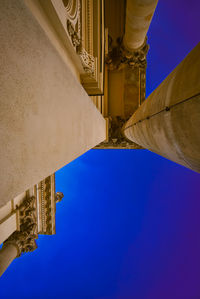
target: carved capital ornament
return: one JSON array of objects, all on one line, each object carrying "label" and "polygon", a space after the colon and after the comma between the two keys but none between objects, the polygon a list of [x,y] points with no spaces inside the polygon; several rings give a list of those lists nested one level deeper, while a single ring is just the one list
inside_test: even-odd
[{"label": "carved capital ornament", "polygon": [[108,141],[103,142],[96,146],[95,148],[98,149],[123,149],[142,149],[142,147],[138,145],[133,142],[128,140],[124,135],[122,130],[124,125],[128,119],[129,118],[123,118],[120,116],[116,116],[114,117],[109,117],[108,139]]},{"label": "carved capital ornament", "polygon": [[20,230],[14,232],[4,243],[4,247],[8,244],[12,244],[16,247],[18,252],[17,257],[19,257],[22,253],[34,251],[37,247],[37,245],[35,241],[38,237],[37,233],[36,212],[36,199],[33,195],[32,197],[26,199],[21,205],[17,207],[19,218],[19,222]]},{"label": "carved capital ornament", "polygon": [[106,62],[110,70],[117,70],[121,69],[125,66],[127,65],[132,68],[134,67],[141,68],[146,68],[146,56],[148,52],[149,48],[149,46],[147,43],[147,37],[145,40],[143,45],[138,49],[134,51],[131,51],[126,48],[123,43],[123,40],[119,38],[117,40],[117,46],[112,46],[113,41],[111,37],[109,37],[109,50],[108,54],[106,58]]}]

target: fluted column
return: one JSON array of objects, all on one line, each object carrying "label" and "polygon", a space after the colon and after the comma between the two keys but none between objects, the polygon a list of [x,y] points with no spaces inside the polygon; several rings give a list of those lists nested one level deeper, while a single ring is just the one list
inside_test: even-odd
[{"label": "fluted column", "polygon": [[200,172],[200,42],[162,83],[145,101],[133,115],[126,124],[124,128],[124,133],[127,138],[145,148],[195,171]]},{"label": "fluted column", "polygon": [[130,51],[138,50],[141,46],[142,47],[145,42],[146,35],[148,30],[155,10],[158,0],[127,0],[126,13],[125,34],[123,42],[124,46]]},{"label": "fluted column", "polygon": [[3,245],[2,249],[0,251],[0,276],[2,276],[2,275],[11,263],[17,256],[18,255],[18,251],[17,247],[12,244],[8,243],[8,244]]}]

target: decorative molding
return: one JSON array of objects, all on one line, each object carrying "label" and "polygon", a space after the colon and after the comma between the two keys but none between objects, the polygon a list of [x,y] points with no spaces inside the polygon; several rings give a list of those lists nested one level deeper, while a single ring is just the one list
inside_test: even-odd
[{"label": "decorative molding", "polygon": [[17,208],[19,220],[19,225],[20,231],[16,231],[4,242],[4,246],[9,243],[13,245],[17,248],[18,254],[18,258],[22,253],[34,251],[37,247],[37,245],[35,241],[38,237],[37,232],[36,203],[36,199],[33,195],[32,197],[25,199],[23,203],[19,206]]},{"label": "decorative molding", "polygon": [[52,194],[51,193],[51,178],[49,175],[44,181],[44,197],[45,213],[45,218],[46,230],[47,234],[51,234],[52,232],[52,222],[51,199]]},{"label": "decorative molding", "polygon": [[122,118],[121,116],[117,116],[115,117],[109,117],[108,136],[108,141],[100,143],[100,144],[95,147],[95,149],[142,149],[142,147],[126,139],[122,132],[122,129],[124,125],[128,119]]},{"label": "decorative molding", "polygon": [[[94,21],[93,14],[93,0],[86,0],[85,2],[86,8],[84,14],[85,12],[85,35],[84,40],[85,38],[85,44],[84,46],[87,50],[89,54],[92,54],[93,52],[93,19]],[[82,33],[82,38],[83,36],[83,31]]]},{"label": "decorative molding", "polygon": [[148,52],[149,48],[149,46],[147,43],[147,37],[145,40],[144,44],[138,49],[132,52],[125,48],[123,44],[123,40],[119,38],[118,39],[117,41],[118,45],[114,47],[112,45],[113,42],[111,37],[109,35],[109,50],[108,54],[106,58],[106,62],[110,70],[119,70],[126,66],[127,65],[132,68],[134,67],[139,68],[145,69],[147,64],[146,60],[146,56]]},{"label": "decorative molding", "polygon": [[72,44],[75,49],[76,52],[78,52],[78,47],[82,46],[81,45],[81,5],[80,0],[64,0],[63,3],[65,7],[66,19],[66,25],[68,34],[70,38]]},{"label": "decorative molding", "polygon": [[74,29],[80,38],[81,32],[81,5],[80,0],[64,0],[63,3],[65,7],[67,21],[68,19],[72,25]]},{"label": "decorative molding", "polygon": [[42,224],[40,233],[42,234],[46,234],[51,235],[55,233],[55,183],[52,189],[52,178],[54,182],[54,176],[53,174],[53,179],[51,175],[39,183],[41,184],[41,201],[40,199],[41,205],[40,210],[41,220],[41,224]]},{"label": "decorative molding", "polygon": [[139,68],[139,88],[140,96],[139,94],[140,100],[139,106],[145,101],[146,97],[146,67],[144,68]]}]

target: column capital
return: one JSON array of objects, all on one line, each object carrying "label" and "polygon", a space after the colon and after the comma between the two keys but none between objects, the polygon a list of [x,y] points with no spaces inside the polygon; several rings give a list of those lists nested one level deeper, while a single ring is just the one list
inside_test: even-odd
[{"label": "column capital", "polygon": [[120,116],[117,116],[113,117],[109,117],[108,136],[108,141],[103,142],[96,146],[95,148],[98,149],[109,149],[107,148],[114,149],[142,149],[142,147],[129,140],[124,136],[123,131],[123,127],[126,122],[128,119],[129,118],[124,118]]},{"label": "column capital", "polygon": [[37,237],[38,239],[37,230],[36,209],[35,204],[36,206],[36,199],[33,195],[32,197],[26,199],[21,205],[17,207],[19,218],[19,226],[20,230],[15,232],[5,241],[3,245],[4,247],[8,245],[9,244],[11,244],[16,247],[18,252],[17,257],[19,257],[22,253],[34,251],[37,247],[35,240]]},{"label": "column capital", "polygon": [[147,35],[142,46],[136,50],[132,51],[130,50],[126,47],[125,46],[123,42],[121,44],[121,48],[120,48],[122,55],[124,58],[127,64],[131,67],[135,67],[146,68],[147,63],[146,60],[146,56],[148,52],[149,48],[149,46],[147,42]]},{"label": "column capital", "polygon": [[132,51],[127,48],[124,44],[122,39],[118,38],[117,42],[117,46],[112,46],[112,39],[113,38],[109,37],[109,50],[108,54],[106,58],[106,62],[110,70],[118,70],[122,69],[125,65],[127,65],[132,68],[138,67],[141,68],[146,68],[147,63],[146,62],[146,56],[148,52],[149,48],[149,46],[147,42],[147,36],[142,46],[136,50]]}]

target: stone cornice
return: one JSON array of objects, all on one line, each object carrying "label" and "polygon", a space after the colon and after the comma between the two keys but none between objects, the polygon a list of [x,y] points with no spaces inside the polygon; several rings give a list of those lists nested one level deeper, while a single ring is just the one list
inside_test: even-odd
[{"label": "stone cornice", "polygon": [[[41,213],[42,229],[40,233],[50,235],[55,233],[55,177],[50,176],[46,178],[41,182]],[[54,182],[54,186],[52,191],[52,189],[52,179]]]}]

